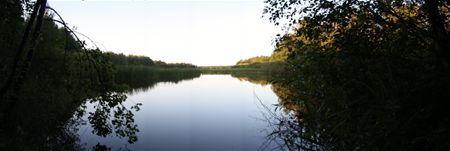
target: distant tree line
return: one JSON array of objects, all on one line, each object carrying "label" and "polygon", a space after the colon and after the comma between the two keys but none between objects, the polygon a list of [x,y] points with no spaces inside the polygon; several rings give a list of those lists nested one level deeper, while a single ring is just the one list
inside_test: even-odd
[{"label": "distant tree line", "polygon": [[271,61],[271,57],[269,56],[255,56],[257,57],[252,57],[247,59],[241,60],[240,60],[235,64],[238,65],[248,65],[258,63],[269,62]]},{"label": "distant tree line", "polygon": [[156,61],[155,60],[155,65],[159,67],[168,68],[197,68],[197,66],[189,63],[167,63],[163,61],[158,61],[160,60]]},{"label": "distant tree line", "polygon": [[150,57],[138,55],[126,55],[122,53],[105,52],[104,55],[105,55],[110,59],[113,64],[118,65],[130,65],[137,66],[135,65],[148,66],[156,67],[171,68],[195,68],[198,67],[194,65],[189,63],[167,63],[163,61],[157,60],[156,61],[151,59]]},{"label": "distant tree line", "polygon": [[264,63],[273,62],[285,62],[288,57],[290,50],[287,39],[282,41],[279,41],[276,46],[276,47],[270,56],[259,56],[253,57],[246,59],[240,60],[235,64],[238,65],[248,65]]}]

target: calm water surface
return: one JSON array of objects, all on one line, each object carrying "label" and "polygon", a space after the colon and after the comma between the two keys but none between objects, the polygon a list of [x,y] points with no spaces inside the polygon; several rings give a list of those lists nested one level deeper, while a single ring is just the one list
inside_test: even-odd
[{"label": "calm water surface", "polygon": [[[113,136],[101,137],[91,133],[92,129],[89,124],[82,126],[78,131],[81,143],[86,145],[86,149],[90,149],[98,143],[112,148],[112,150],[128,149],[133,150],[259,150],[266,140],[268,124],[264,117],[264,113],[263,104],[270,107],[274,104],[278,104],[277,97],[273,92],[270,85],[263,86],[240,80],[229,75],[203,75],[192,80],[187,80],[176,83],[159,83],[149,89],[141,89],[135,90],[129,94],[124,106],[130,106],[137,103],[143,103],[140,107],[140,111],[134,113],[134,119],[140,131],[137,133],[138,141],[130,145],[125,138],[118,138]],[[87,110],[92,110],[92,104],[87,104]]]}]

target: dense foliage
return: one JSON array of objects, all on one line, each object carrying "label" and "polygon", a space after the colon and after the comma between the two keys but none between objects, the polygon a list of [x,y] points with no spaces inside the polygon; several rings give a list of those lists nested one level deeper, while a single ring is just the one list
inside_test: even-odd
[{"label": "dense foliage", "polygon": [[287,99],[302,106],[303,110],[292,110],[298,115],[296,120],[288,121],[298,123],[290,126],[297,128],[298,133],[284,135],[289,149],[365,150],[444,150],[448,148],[450,131],[449,127],[450,87],[450,49],[449,44],[450,22],[449,1],[439,0],[428,0],[366,1],[352,0],[348,1],[308,0],[279,1],[267,0],[265,11],[276,25],[284,22],[293,29],[285,35],[279,38],[279,43],[289,50],[288,64],[285,71],[288,78],[280,82],[292,92]]},{"label": "dense foliage", "polygon": [[[21,1],[7,0],[0,2],[1,13],[0,26],[0,124],[0,150],[68,150],[81,149],[76,142],[78,138],[75,132],[78,124],[88,122],[94,126],[93,132],[101,136],[114,134],[120,137],[126,137],[131,143],[136,141],[137,125],[134,124],[132,111],[137,111],[139,103],[131,109],[123,107],[122,102],[126,100],[125,89],[115,84],[113,65],[103,53],[97,49],[85,49],[83,42],[78,40],[70,28],[66,28],[64,23],[58,14],[50,7],[46,5],[45,0],[31,1],[27,0]],[[92,105],[96,106],[96,110],[88,115],[88,121],[79,120],[86,112],[82,106],[88,100]],[[30,11],[21,9],[31,7]],[[60,27],[55,23],[63,23]]]}]

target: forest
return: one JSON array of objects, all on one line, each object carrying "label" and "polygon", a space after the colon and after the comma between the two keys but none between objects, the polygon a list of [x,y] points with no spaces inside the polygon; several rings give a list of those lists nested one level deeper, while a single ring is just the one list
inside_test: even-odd
[{"label": "forest", "polygon": [[296,1],[285,1],[267,0],[264,11],[273,23],[282,26],[284,22],[291,30],[278,38],[277,50],[288,49],[283,80],[274,80],[288,89],[284,98],[300,106],[294,111],[298,119],[283,122],[296,124],[281,125],[279,133],[284,139],[288,150],[316,150],[318,145],[327,150],[445,150],[449,148],[449,128],[450,82],[449,72],[450,54],[450,1],[439,0],[357,1],[359,0],[341,1],[315,0]]},{"label": "forest", "polygon": [[[90,114],[90,122],[98,127],[93,131],[100,135],[116,134],[133,142],[138,141],[135,133],[139,131],[132,119],[133,112],[139,110],[139,104],[127,109],[122,104],[130,88],[143,88],[154,85],[158,78],[173,82],[198,77],[202,74],[229,74],[240,79],[262,84],[272,84],[272,90],[278,95],[280,104],[292,118],[281,118],[276,123],[277,129],[269,136],[281,139],[285,150],[448,150],[450,146],[450,92],[450,1],[446,0],[334,0],[265,0],[264,16],[276,25],[285,27],[285,31],[276,38],[276,46],[271,56],[258,56],[238,61],[235,66],[215,67],[199,67],[186,63],[169,63],[154,60],[145,56],[118,54],[85,47],[85,42],[81,41],[65,24],[55,10],[46,6],[46,0],[28,1],[7,0],[0,2],[0,124],[0,149],[11,147],[15,150],[64,150],[68,148],[77,148],[73,141],[61,142],[71,136],[60,130],[85,99],[98,103],[98,110],[115,111],[115,117],[101,111]],[[34,119],[45,119],[37,123]]]}]

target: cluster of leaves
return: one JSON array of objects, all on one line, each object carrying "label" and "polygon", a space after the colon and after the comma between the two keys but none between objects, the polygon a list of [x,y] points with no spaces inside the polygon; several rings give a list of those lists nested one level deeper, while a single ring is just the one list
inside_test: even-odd
[{"label": "cluster of leaves", "polygon": [[[279,38],[279,42],[289,51],[285,73],[289,78],[280,82],[295,93],[288,99],[301,105],[302,110],[292,110],[302,117],[298,121],[302,127],[308,127],[299,138],[315,140],[325,148],[335,150],[409,150],[413,149],[442,150],[448,147],[449,125],[444,121],[449,121],[449,112],[445,109],[449,107],[450,92],[449,43],[450,23],[449,2],[441,0],[432,1],[412,0],[382,1],[361,1],[297,0],[283,1],[267,0],[266,13],[270,14],[270,18],[276,25],[287,17],[287,23],[296,26],[289,33]],[[291,147],[302,149],[309,146],[294,143]]]},{"label": "cluster of leaves", "polygon": [[[113,133],[120,138],[123,137],[127,137],[129,143],[135,143],[138,139],[136,134],[139,130],[134,122],[134,118],[133,109],[135,113],[140,110],[141,103],[138,103],[130,107],[130,110],[122,104],[127,97],[119,93],[111,92],[90,99],[89,102],[97,105],[94,106],[95,111],[89,113],[88,119],[93,128],[93,133],[99,136],[105,137]],[[113,113],[113,116],[110,114]]]}]

